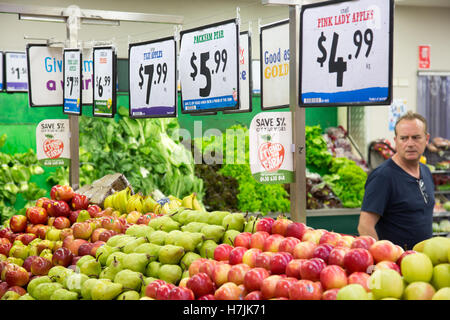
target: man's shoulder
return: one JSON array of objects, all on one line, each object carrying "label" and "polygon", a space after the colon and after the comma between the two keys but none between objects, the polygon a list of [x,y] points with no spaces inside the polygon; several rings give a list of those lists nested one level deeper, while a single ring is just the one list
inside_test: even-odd
[{"label": "man's shoulder", "polygon": [[395,170],[396,170],[395,165],[392,159],[389,159],[387,160],[381,164],[371,172],[369,176],[375,177],[378,176],[391,176]]}]

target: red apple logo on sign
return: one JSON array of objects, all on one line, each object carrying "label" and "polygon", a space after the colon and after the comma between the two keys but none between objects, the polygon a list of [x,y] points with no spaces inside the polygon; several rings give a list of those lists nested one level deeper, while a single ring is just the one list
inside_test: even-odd
[{"label": "red apple logo on sign", "polygon": [[262,138],[268,141],[262,144],[261,144],[258,150],[258,154],[261,164],[266,171],[271,172],[277,171],[281,166],[284,160],[285,152],[283,145],[280,143],[274,143],[270,142],[271,137],[268,135]]},{"label": "red apple logo on sign", "polygon": [[45,139],[43,144],[43,148],[45,155],[51,159],[57,159],[62,153],[64,148],[64,144],[61,140],[57,139],[53,139],[53,135],[46,135],[47,139]]}]

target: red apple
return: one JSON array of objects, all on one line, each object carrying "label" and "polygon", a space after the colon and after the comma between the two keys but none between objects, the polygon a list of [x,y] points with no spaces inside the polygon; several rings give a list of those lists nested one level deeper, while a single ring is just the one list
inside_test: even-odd
[{"label": "red apple", "polygon": [[279,247],[279,251],[282,252],[287,252],[291,254],[293,254],[294,249],[297,244],[301,242],[300,240],[294,237],[286,237],[280,242]]},{"label": "red apple", "polygon": [[199,267],[199,273],[203,273],[207,274],[210,279],[212,279],[212,275],[216,266],[219,262],[212,260],[208,259],[202,263]]},{"label": "red apple", "polygon": [[368,292],[372,291],[369,289],[368,282],[370,275],[364,272],[354,272],[348,276],[348,284],[359,284],[364,287],[364,289]]},{"label": "red apple", "polygon": [[245,296],[243,300],[263,300],[262,294],[261,291],[252,291]]},{"label": "red apple", "polygon": [[242,263],[242,259],[244,254],[248,249],[244,247],[235,247],[230,251],[229,258],[229,264],[233,265]]},{"label": "red apple", "polygon": [[259,231],[263,231],[268,233],[270,234],[272,230],[272,226],[275,221],[274,219],[269,217],[265,217],[257,221],[256,225],[255,226],[255,233]]},{"label": "red apple", "polygon": [[11,287],[7,288],[6,292],[11,291],[18,293],[21,297],[22,296],[28,292],[22,287],[20,286],[9,286]]},{"label": "red apple", "polygon": [[96,257],[96,252],[98,248],[106,244],[106,242],[98,240],[99,241],[94,242],[92,248],[91,246],[91,250],[89,254],[94,257]]},{"label": "red apple", "polygon": [[300,270],[301,266],[303,262],[307,261],[307,259],[293,259],[287,264],[286,269],[286,273],[287,277],[292,277],[297,279],[301,279]]},{"label": "red apple", "polygon": [[282,279],[283,278],[279,275],[270,275],[262,280],[261,284],[260,289],[263,299],[270,299],[274,297],[275,297],[275,292],[276,286],[278,281]]},{"label": "red apple", "polygon": [[36,225],[36,233],[35,233],[37,237],[44,240],[46,237],[47,232],[51,227],[47,225],[43,225],[39,224],[40,225]]},{"label": "red apple", "polygon": [[65,217],[69,217],[69,216],[71,212],[69,205],[64,201],[60,200],[52,203],[53,209],[53,216],[58,217],[62,216]]},{"label": "red apple", "polygon": [[112,230],[118,233],[122,233],[122,229],[123,229],[121,222],[116,218],[111,216],[112,217],[105,217],[101,219],[102,223],[101,227],[106,228],[104,229]]},{"label": "red apple", "polygon": [[255,260],[255,264],[254,267],[257,267],[264,268],[270,271],[270,263],[271,257],[276,253],[272,252],[260,252],[262,253],[258,254]]},{"label": "red apple", "polygon": [[345,271],[342,267],[335,265],[329,265],[322,270],[320,274],[320,281],[324,290],[327,290],[335,288],[340,288],[347,285],[348,281],[347,276]]},{"label": "red apple", "polygon": [[83,239],[74,239],[73,236],[69,236],[64,240],[63,241],[63,247],[65,247],[69,249],[73,254],[75,256],[79,255],[78,254],[79,247],[84,243],[88,242],[87,241]]},{"label": "red apple", "polygon": [[90,237],[93,231],[92,225],[90,223],[86,222],[78,222],[74,224],[71,227],[73,231],[73,236],[77,239],[83,239],[88,240]]},{"label": "red apple", "polygon": [[334,288],[332,289],[326,290],[322,295],[322,300],[337,300],[337,293],[338,293],[340,289],[338,288]]},{"label": "red apple", "polygon": [[25,245],[27,245],[33,240],[38,237],[34,234],[30,233],[23,233],[25,234],[21,234],[16,237],[15,240],[19,240],[20,241]]},{"label": "red apple", "polygon": [[209,294],[202,296],[197,299],[198,300],[216,300],[213,294]]},{"label": "red apple", "polygon": [[98,217],[98,212],[99,214],[102,210],[100,206],[93,204],[88,206],[87,210],[92,218],[94,218]]},{"label": "red apple", "polygon": [[285,274],[286,268],[288,263],[292,260],[293,260],[293,256],[290,253],[286,252],[278,252],[280,253],[276,253],[271,257],[270,264],[270,268],[271,274]]},{"label": "red apple", "polygon": [[328,263],[328,259],[331,251],[332,251],[333,247],[333,245],[326,243],[322,243],[324,244],[319,244],[314,250],[313,254],[313,258],[320,258],[326,262],[324,263]]},{"label": "red apple", "polygon": [[13,215],[10,220],[10,222],[9,224],[12,232],[16,233],[25,232],[27,224],[27,217],[23,215]]},{"label": "red apple", "polygon": [[[230,264],[226,263],[220,263],[215,266],[215,267],[212,273],[212,277],[211,278],[218,288],[225,283],[228,282],[228,273],[232,266]],[[216,299],[218,299],[217,296]]]},{"label": "red apple", "polygon": [[91,235],[91,242],[94,242],[99,241],[99,238],[102,232],[107,231],[107,229],[100,227],[99,227],[94,230],[93,231]]},{"label": "red apple", "polygon": [[87,210],[87,209],[89,205],[89,198],[87,198],[87,196],[77,193],[74,193],[71,202],[71,206],[72,210]]},{"label": "red apple", "polygon": [[254,268],[247,271],[247,272],[244,277],[244,286],[248,293],[249,292],[261,289],[261,285],[263,280],[269,276],[269,272],[266,269],[262,268]]},{"label": "red apple", "polygon": [[300,269],[300,273],[301,279],[309,280],[314,281],[320,281],[320,274],[322,270],[326,267],[326,263],[320,258],[312,258],[302,263]]},{"label": "red apple", "polygon": [[294,223],[289,224],[286,230],[286,232],[285,236],[288,237],[293,237],[298,239],[301,240],[303,236],[305,231],[306,231],[307,227],[304,223],[296,222],[292,222]]},{"label": "red apple", "polygon": [[344,258],[346,253],[350,251],[350,247],[334,247],[329,254],[327,264],[330,265],[337,265],[343,267],[344,267]]},{"label": "red apple", "polygon": [[159,286],[166,284],[165,280],[157,279],[147,285],[145,289],[145,294],[146,296],[151,298],[156,299],[156,292]]},{"label": "red apple", "polygon": [[52,262],[45,258],[38,256],[40,257],[35,258],[31,263],[30,270],[33,275],[41,276],[46,275],[47,275],[49,271],[52,266]]},{"label": "red apple", "polygon": [[77,220],[78,216],[81,210],[76,210],[74,211],[70,211],[69,215],[68,217],[72,225],[73,224],[77,222]]},{"label": "red apple", "polygon": [[369,266],[373,265],[373,257],[367,249],[359,248],[351,249],[344,257],[344,267],[349,275],[354,272],[366,272]]},{"label": "red apple", "polygon": [[234,248],[230,245],[225,243],[222,243],[217,246],[214,251],[214,260],[219,261],[228,261],[229,259],[229,255],[231,251]]},{"label": "red apple", "polygon": [[60,200],[68,202],[73,199],[74,192],[71,186],[66,185],[60,186],[62,185],[56,185],[52,187],[50,191],[50,195],[51,199],[56,200]]},{"label": "red apple", "polygon": [[372,244],[368,250],[372,254],[374,262],[377,263],[381,261],[393,261],[393,262],[397,261],[401,254],[398,250],[395,244],[388,240],[380,240]]},{"label": "red apple", "polygon": [[266,238],[264,242],[264,246],[262,251],[269,252],[279,252],[279,247],[284,238],[285,237],[279,234],[271,234]]},{"label": "red apple", "polygon": [[286,234],[287,228],[289,224],[293,223],[293,221],[286,218],[279,217],[273,222],[271,233],[274,234],[279,234],[283,236],[287,235]]},{"label": "red apple", "polygon": [[2,275],[4,271],[5,276],[5,280],[8,284],[10,286],[25,286],[29,281],[29,275],[28,271],[24,268],[13,263],[9,263],[11,264],[6,265],[3,270]]},{"label": "red apple", "polygon": [[159,286],[156,291],[156,299],[159,300],[168,300],[169,298],[170,291],[176,287],[171,283],[166,283]]},{"label": "red apple", "polygon": [[321,286],[319,282],[314,282],[310,280],[302,280],[295,282],[290,286],[289,291],[289,300],[320,300],[322,296],[322,290]]},{"label": "red apple", "polygon": [[188,270],[189,270],[189,276],[191,277],[196,274],[199,273],[199,269],[202,264],[209,259],[203,258],[199,258],[191,263]]},{"label": "red apple", "polygon": [[298,279],[291,277],[283,277],[277,282],[276,286],[274,296],[280,298],[280,297],[289,298],[289,289],[293,283],[294,283],[298,281]]},{"label": "red apple", "polygon": [[252,248],[245,251],[242,257],[242,262],[246,264],[251,268],[255,267],[256,258],[262,251],[258,248]]},{"label": "red apple", "polygon": [[[106,229],[105,231],[101,232],[98,238],[99,241],[102,241],[107,242],[109,238],[113,236],[118,234],[119,233],[113,230],[108,230]],[[97,228],[100,229],[105,229],[103,228]],[[91,234],[91,238],[92,240],[92,236]],[[95,231],[94,229],[93,234]]]},{"label": "red apple", "polygon": [[322,229],[307,229],[304,234],[302,238],[302,241],[312,242],[318,245],[321,237],[327,231]]},{"label": "red apple", "polygon": [[348,235],[343,235],[345,236],[341,236],[341,237],[336,243],[335,247],[346,247],[351,248],[352,244],[354,241],[355,237]]},{"label": "red apple", "polygon": [[8,283],[4,281],[0,281],[0,300],[7,291],[9,287]]},{"label": "red apple", "polygon": [[14,233],[12,232],[10,228],[3,228],[1,229],[0,230],[0,238],[4,238],[10,240],[11,243],[11,239]]},{"label": "red apple", "polygon": [[293,257],[296,259],[309,259],[313,257],[313,255],[314,251],[317,246],[317,244],[313,242],[299,242],[294,248],[293,253]]},{"label": "red apple", "polygon": [[2,254],[6,256],[9,256],[9,253],[12,246],[12,245],[9,241],[8,243],[4,242],[5,243],[0,243],[0,254]]},{"label": "red apple", "polygon": [[31,264],[34,259],[38,257],[37,255],[31,255],[33,256],[28,256],[24,261],[22,265],[22,267],[26,269],[29,272],[31,272]]},{"label": "red apple", "polygon": [[78,253],[79,256],[90,255],[91,250],[94,245],[94,244],[90,242],[85,242],[87,243],[84,243],[79,246]]},{"label": "red apple", "polygon": [[65,246],[54,251],[52,258],[52,262],[54,266],[60,265],[59,266],[67,267],[72,263],[73,257],[73,253],[67,248]]},{"label": "red apple", "polygon": [[201,272],[194,275],[187,281],[186,286],[188,288],[192,290],[193,291],[196,298],[209,294],[214,294],[215,290],[214,289],[214,285],[212,281],[206,273],[201,273]]},{"label": "red apple", "polygon": [[368,250],[372,244],[374,244],[376,241],[377,240],[370,236],[360,236],[355,238],[351,246],[352,249],[360,248]]},{"label": "red apple", "polygon": [[258,248],[261,250],[265,249],[264,248],[265,239],[270,235],[268,232],[264,231],[258,231],[253,234],[252,235],[250,241],[250,248]]},{"label": "red apple", "polygon": [[60,239],[63,240],[68,236],[73,236],[73,230],[70,228],[64,228],[66,229],[62,229],[60,235]]},{"label": "red apple", "polygon": [[173,287],[169,293],[168,300],[193,300],[195,299],[194,294],[190,289],[183,287]]},{"label": "red apple", "polygon": [[227,282],[223,284],[215,291],[214,296],[215,300],[242,300],[242,296],[243,292],[241,288],[239,286],[232,282]]},{"label": "red apple", "polygon": [[339,233],[333,232],[325,232],[321,237],[319,241],[319,244],[330,244],[334,247],[337,243],[341,236]]},{"label": "red apple", "polygon": [[34,206],[36,207],[31,207],[27,208],[26,212],[26,216],[27,216],[29,222],[36,225],[37,224],[46,224],[48,220],[48,214],[45,208]]},{"label": "red apple", "polygon": [[250,242],[252,234],[253,233],[247,232],[243,232],[239,234],[234,238],[234,244],[233,242],[234,247],[238,247],[239,246],[247,248],[250,248]]},{"label": "red apple", "polygon": [[246,264],[242,263],[238,264],[236,264],[232,266],[228,272],[228,282],[232,282],[236,284],[237,285],[243,284],[245,275],[251,268]]},{"label": "red apple", "polygon": [[70,228],[69,227],[71,226],[71,222],[68,217],[63,216],[59,216],[54,219],[53,226],[58,229]]},{"label": "red apple", "polygon": [[143,214],[145,215],[141,215],[136,222],[136,224],[143,224],[148,225],[148,224],[152,218],[152,215],[150,214]]},{"label": "red apple", "polygon": [[35,206],[36,206],[45,208],[46,206],[45,207],[44,203],[48,205],[50,199],[46,197],[42,197],[37,200],[36,199]]},{"label": "red apple", "polygon": [[384,260],[386,261],[381,261],[376,264],[374,268],[374,271],[378,269],[391,269],[396,271],[401,274],[401,271],[399,265],[392,261],[390,261]]}]

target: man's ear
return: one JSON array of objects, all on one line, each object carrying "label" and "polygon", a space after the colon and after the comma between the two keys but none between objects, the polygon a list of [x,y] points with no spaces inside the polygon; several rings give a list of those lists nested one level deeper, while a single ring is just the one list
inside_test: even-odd
[{"label": "man's ear", "polygon": [[430,139],[430,135],[428,132],[426,135],[426,140],[427,144],[428,144]]}]

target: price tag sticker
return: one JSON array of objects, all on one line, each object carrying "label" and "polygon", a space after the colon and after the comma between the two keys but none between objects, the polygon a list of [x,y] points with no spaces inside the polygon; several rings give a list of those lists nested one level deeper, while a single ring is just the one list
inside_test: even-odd
[{"label": "price tag sticker", "polygon": [[129,67],[130,117],[137,118],[172,117],[176,117],[177,101],[176,58],[176,45],[174,37],[171,37],[142,43],[130,44],[129,49]]},{"label": "price tag sticker", "polygon": [[4,62],[3,56],[4,58],[3,52],[0,51],[0,91],[4,89],[3,72],[4,68],[3,67],[3,60]]},{"label": "price tag sticker", "polygon": [[300,107],[315,106],[362,105],[388,105],[392,102],[393,16],[394,0],[361,0],[359,1],[332,1],[302,6],[300,30],[300,87]]},{"label": "price tag sticker", "polygon": [[63,112],[67,114],[77,115],[81,115],[81,75],[82,71],[81,69],[82,55],[80,49],[64,49],[63,56],[63,79],[64,83],[63,92]]},{"label": "price tag sticker", "polygon": [[237,21],[233,19],[227,21],[180,32],[181,39],[180,52],[180,66],[179,70],[180,76],[182,109],[182,113],[190,113],[210,111],[230,110],[239,109],[239,61],[238,57],[239,43],[239,34]]},{"label": "price tag sticker", "polygon": [[5,87],[7,92],[28,92],[28,80],[27,63],[26,52],[5,52],[5,65],[6,85]]},{"label": "price tag sticker", "polygon": [[93,49],[93,59],[94,63],[93,72],[94,76],[93,99],[93,116],[108,117],[114,117],[116,110],[116,56],[115,49],[111,47],[99,47]]}]

